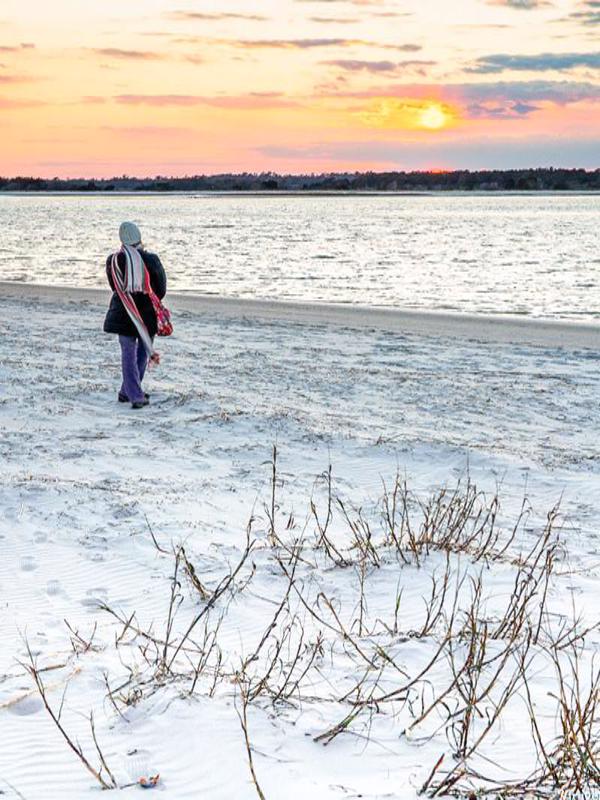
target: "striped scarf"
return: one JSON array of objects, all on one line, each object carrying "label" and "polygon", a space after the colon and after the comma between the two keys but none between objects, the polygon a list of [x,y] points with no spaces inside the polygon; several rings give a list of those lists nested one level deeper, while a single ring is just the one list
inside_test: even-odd
[{"label": "striped scarf", "polygon": [[[124,244],[120,251],[112,255],[111,262],[111,272],[115,289],[124,307],[133,323],[144,346],[150,358],[154,356],[153,344],[147,328],[133,299],[132,293],[140,293],[149,294],[150,286],[148,273],[140,253],[136,248]],[[122,253],[125,257],[125,270],[121,269],[118,262],[118,256]]]}]

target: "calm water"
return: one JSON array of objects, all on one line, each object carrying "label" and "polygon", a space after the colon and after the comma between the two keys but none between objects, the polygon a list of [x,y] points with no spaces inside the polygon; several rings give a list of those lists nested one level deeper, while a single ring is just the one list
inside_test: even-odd
[{"label": "calm water", "polygon": [[0,196],[0,279],[80,286],[104,286],[104,259],[117,246],[117,229],[123,218],[139,223],[147,246],[159,253],[168,271],[171,289],[202,293],[319,302],[332,302],[585,319],[600,318],[600,255],[597,236],[600,225],[600,196],[341,196],[337,197],[177,196]]}]

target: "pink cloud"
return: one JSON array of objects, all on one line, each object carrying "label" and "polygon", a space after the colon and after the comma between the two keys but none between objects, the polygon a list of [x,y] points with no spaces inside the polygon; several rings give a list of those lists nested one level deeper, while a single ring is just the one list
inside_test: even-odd
[{"label": "pink cloud", "polygon": [[34,100],[5,98],[0,97],[0,109],[8,110],[17,109],[21,109],[38,107],[46,105],[43,101]]}]

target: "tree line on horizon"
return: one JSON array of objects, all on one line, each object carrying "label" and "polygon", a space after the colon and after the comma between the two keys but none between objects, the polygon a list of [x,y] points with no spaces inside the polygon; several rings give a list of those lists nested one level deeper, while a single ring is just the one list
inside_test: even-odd
[{"label": "tree line on horizon", "polygon": [[486,191],[567,191],[600,190],[600,170],[548,168],[506,170],[402,171],[305,174],[250,173],[141,178],[125,175],[119,177],[94,179],[78,178],[0,177],[0,191],[46,192],[57,191],[95,192],[128,191],[158,192],[181,191],[263,191],[267,192],[292,191],[369,192]]}]

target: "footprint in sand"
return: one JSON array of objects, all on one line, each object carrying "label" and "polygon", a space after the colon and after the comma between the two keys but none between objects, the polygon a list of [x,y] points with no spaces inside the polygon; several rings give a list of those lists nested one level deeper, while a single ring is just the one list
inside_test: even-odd
[{"label": "footprint in sand", "polygon": [[60,582],[57,580],[48,580],[46,587],[46,591],[48,595],[54,596],[60,594],[62,590]]},{"label": "footprint in sand", "polygon": [[19,716],[28,716],[39,712],[43,707],[42,701],[39,698],[31,696],[33,697],[25,697],[13,704],[8,706],[8,710],[9,712]]},{"label": "footprint in sand", "polygon": [[39,532],[34,535],[34,542],[38,544],[45,543],[48,539],[48,535],[43,532]]},{"label": "footprint in sand", "polygon": [[22,571],[29,572],[33,571],[37,569],[38,565],[34,558],[30,556],[25,556],[21,558],[20,566]]},{"label": "footprint in sand", "polygon": [[81,600],[81,604],[85,607],[95,609],[101,604],[107,602],[108,596],[108,590],[103,587],[87,590],[86,597]]}]

